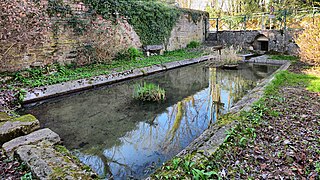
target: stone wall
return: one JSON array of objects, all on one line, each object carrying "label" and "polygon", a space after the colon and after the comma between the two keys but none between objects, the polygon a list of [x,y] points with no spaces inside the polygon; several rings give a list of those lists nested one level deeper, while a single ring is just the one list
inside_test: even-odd
[{"label": "stone wall", "polygon": [[197,21],[193,21],[189,14],[184,14],[182,15],[174,28],[171,33],[171,38],[170,36],[169,41],[166,47],[166,50],[170,50],[169,51],[178,49],[185,48],[191,41],[204,42],[208,34],[207,34],[209,26],[208,24],[209,14],[201,11],[197,12],[202,15],[201,16]]},{"label": "stone wall", "polygon": [[[81,2],[77,0],[64,0],[63,5],[72,9],[67,15],[59,14],[54,14],[54,16],[45,15],[46,19],[45,21],[42,20],[46,30],[40,33],[43,38],[34,42],[24,41],[12,41],[9,39],[3,38],[6,31],[0,31],[0,72],[11,71],[11,72],[33,67],[42,67],[54,63],[67,64],[74,62],[81,65],[92,63],[94,61],[109,61],[114,58],[119,51],[126,49],[130,47],[140,48],[142,45],[139,37],[132,26],[127,21],[124,17],[118,16],[115,23],[110,20],[107,20],[96,14],[92,14],[86,6]],[[204,42],[206,34],[208,14],[200,11],[196,12],[185,11],[172,31],[171,36],[165,46],[167,50],[173,50],[183,48],[191,41],[195,41]],[[202,15],[195,22],[191,13],[198,13]],[[49,1],[41,0],[42,5],[41,9],[46,9]],[[92,54],[92,49],[96,50]],[[27,36],[32,35],[30,32]],[[31,7],[36,8],[32,4]]]},{"label": "stone wall", "polygon": [[[79,64],[86,64],[91,63],[93,54],[88,53],[90,48],[99,44],[98,49],[95,55],[104,56],[106,59],[114,57],[116,53],[115,49],[120,50],[130,47],[140,47],[141,45],[138,35],[134,31],[132,26],[123,18],[119,17],[115,25],[109,20],[104,20],[101,16],[88,14],[88,10],[82,2],[70,0],[63,2],[66,7],[70,7],[71,11],[66,15],[57,14],[54,16],[47,16],[46,20],[42,20],[38,22],[46,22],[47,31],[40,32],[44,38],[34,42],[14,40],[10,39],[0,38],[0,72],[9,71],[16,71],[37,66],[43,66],[54,63],[69,64],[67,63],[75,62]],[[45,3],[44,9],[49,5]],[[0,32],[0,35],[6,33]],[[26,35],[32,36],[30,33]]]},{"label": "stone wall", "polygon": [[[303,31],[288,31],[285,33],[281,32],[283,31],[273,30],[267,30],[263,31],[253,30],[250,30],[246,31],[219,31],[217,37],[218,44],[221,44],[229,46],[232,45],[241,47],[245,49],[255,50],[259,50],[259,46],[257,44],[257,38],[262,37],[266,37],[268,40],[268,51],[285,52],[283,53],[293,54],[297,54],[299,48],[296,43],[295,44],[294,37],[298,34],[302,32]],[[216,34],[211,34],[212,37],[216,36]]]}]

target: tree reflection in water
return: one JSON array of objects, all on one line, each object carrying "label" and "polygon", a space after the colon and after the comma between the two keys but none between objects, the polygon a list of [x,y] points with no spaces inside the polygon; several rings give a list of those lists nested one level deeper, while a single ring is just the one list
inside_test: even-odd
[{"label": "tree reflection in water", "polygon": [[[80,94],[78,98],[72,97],[39,106],[29,112],[35,114],[42,122],[62,136],[68,148],[75,148],[75,153],[81,161],[90,166],[99,174],[107,178],[120,179],[126,179],[132,177],[140,179],[147,176],[165,161],[171,158],[178,153],[205,130],[209,125],[215,122],[219,115],[226,113],[234,103],[255,85],[260,76],[266,76],[275,70],[244,65],[246,66],[238,70],[222,70],[214,68],[207,69],[199,65],[194,65],[166,72],[161,75],[153,77],[146,77],[145,80],[155,83],[166,89],[168,100],[162,104],[147,104],[135,103],[130,101],[133,84],[127,83],[105,89]],[[92,115],[83,112],[90,112]],[[259,72],[251,70],[257,69]]]}]

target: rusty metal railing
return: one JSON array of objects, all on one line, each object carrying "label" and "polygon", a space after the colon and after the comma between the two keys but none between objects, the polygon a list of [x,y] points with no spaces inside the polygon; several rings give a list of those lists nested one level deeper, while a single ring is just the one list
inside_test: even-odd
[{"label": "rusty metal railing", "polygon": [[212,32],[216,31],[231,30],[259,30],[274,29],[278,30],[293,29],[303,29],[304,23],[308,23],[312,22],[314,23],[315,18],[320,18],[320,7],[315,7],[313,8],[298,9],[290,10],[286,9],[278,11],[271,13],[265,12],[267,13],[259,13],[243,15],[231,16],[224,16],[217,18],[210,18],[209,21],[210,28],[208,29]]}]

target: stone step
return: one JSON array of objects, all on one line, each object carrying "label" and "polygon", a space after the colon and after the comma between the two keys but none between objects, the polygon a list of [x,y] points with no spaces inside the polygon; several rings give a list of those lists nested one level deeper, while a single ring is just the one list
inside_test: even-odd
[{"label": "stone step", "polygon": [[33,144],[34,145],[39,143],[40,142],[45,141],[50,144],[53,145],[61,143],[61,140],[58,134],[47,128],[39,130],[38,130],[27,135],[16,138],[8,142],[4,143],[2,147],[5,151],[7,155],[12,156],[15,149],[25,145],[29,145]]},{"label": "stone step", "polygon": [[62,146],[51,146],[45,141],[44,141],[36,145],[25,145],[17,148],[15,152],[16,156],[22,161],[26,163],[29,167],[33,175],[38,179],[66,179],[70,180],[75,179],[93,179],[97,177],[97,175],[91,171],[89,167],[83,165],[80,161],[73,157],[69,151]]},{"label": "stone step", "polygon": [[32,115],[28,114],[17,118],[12,118],[2,113],[1,115],[0,128],[0,145],[13,139],[17,137],[25,135],[30,133],[40,128],[40,124],[38,120]]}]

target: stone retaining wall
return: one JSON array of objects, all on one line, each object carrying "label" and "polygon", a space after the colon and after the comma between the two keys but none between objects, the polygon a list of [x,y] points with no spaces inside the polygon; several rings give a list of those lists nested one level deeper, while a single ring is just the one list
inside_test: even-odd
[{"label": "stone retaining wall", "polygon": [[[16,37],[7,38],[8,33],[6,29],[0,29],[0,72],[11,71],[16,71],[32,67],[41,67],[54,63],[67,64],[74,62],[81,65],[92,63],[94,58],[100,61],[109,61],[115,57],[117,53],[130,47],[140,48],[142,45],[139,37],[132,26],[128,22],[126,18],[118,15],[115,23],[110,20],[106,19],[99,15],[93,14],[80,0],[65,0],[60,2],[62,2],[64,7],[70,7],[72,10],[65,15],[57,13],[53,16],[45,15],[45,19],[39,21],[43,26],[38,33],[41,38],[39,38],[32,32],[26,32],[25,36],[29,36],[33,38],[25,38],[19,39],[21,37]],[[172,32],[166,44],[166,50],[174,50],[184,48],[189,42],[194,41],[204,42],[207,30],[208,13],[195,11],[191,13],[200,14],[197,22],[193,21],[191,15],[186,12],[182,14]],[[48,8],[48,0],[41,0],[44,11]],[[31,8],[41,8],[32,5]],[[96,51],[92,53],[93,46]],[[35,41],[29,41],[29,39],[34,39]],[[38,12],[42,10],[37,9]],[[28,39],[26,42],[24,39]]]}]

